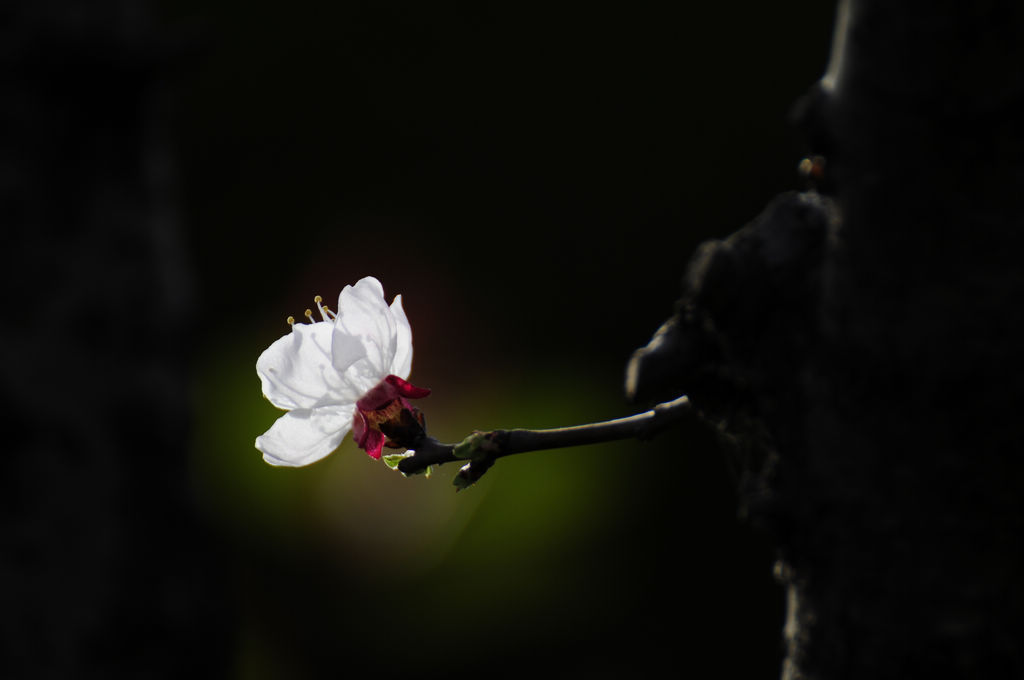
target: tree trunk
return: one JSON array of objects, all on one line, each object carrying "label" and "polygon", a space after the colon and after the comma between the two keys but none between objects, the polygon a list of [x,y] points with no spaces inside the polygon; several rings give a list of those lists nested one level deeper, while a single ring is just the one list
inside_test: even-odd
[{"label": "tree trunk", "polygon": [[840,3],[831,64],[824,78],[799,106],[798,122],[820,160],[810,165],[817,190],[783,196],[749,226],[724,241],[705,245],[692,262],[677,313],[632,363],[629,387],[640,397],[682,389],[726,435],[736,453],[746,513],[773,534],[779,550],[778,574],[788,592],[784,678],[1024,677],[1024,587],[1024,468],[1018,425],[1024,387],[1024,235],[1024,13],[1019,2],[900,2],[849,0]]}]

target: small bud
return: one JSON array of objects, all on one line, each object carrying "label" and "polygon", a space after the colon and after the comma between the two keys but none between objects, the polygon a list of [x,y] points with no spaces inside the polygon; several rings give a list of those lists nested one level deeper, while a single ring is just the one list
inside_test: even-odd
[{"label": "small bud", "polygon": [[453,484],[458,492],[472,485],[474,481],[470,481],[470,469],[471,463],[468,463],[462,467],[453,479]]},{"label": "small bud", "polygon": [[495,460],[492,458],[482,458],[480,459],[472,460],[461,468],[453,480],[453,484],[458,491],[468,488],[477,482],[494,464]]},{"label": "small bud", "polygon": [[453,454],[456,458],[476,460],[488,457],[501,451],[503,442],[507,435],[505,431],[498,430],[489,432],[475,431],[454,447]]}]

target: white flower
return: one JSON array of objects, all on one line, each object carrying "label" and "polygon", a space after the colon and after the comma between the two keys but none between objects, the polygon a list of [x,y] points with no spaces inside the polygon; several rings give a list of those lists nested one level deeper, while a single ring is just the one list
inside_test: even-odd
[{"label": "white flower", "polygon": [[312,323],[312,313],[307,309],[308,324],[293,323],[291,332],[274,342],[257,360],[256,367],[264,395],[274,406],[288,411],[254,442],[268,464],[283,466],[304,466],[321,459],[335,450],[349,431],[356,425],[358,442],[372,457],[379,457],[384,438],[364,416],[397,398],[425,396],[430,391],[412,387],[405,380],[410,373],[413,353],[411,328],[403,309],[400,294],[388,307],[381,283],[373,277],[366,277],[341,291],[336,315],[316,301],[323,320]]}]

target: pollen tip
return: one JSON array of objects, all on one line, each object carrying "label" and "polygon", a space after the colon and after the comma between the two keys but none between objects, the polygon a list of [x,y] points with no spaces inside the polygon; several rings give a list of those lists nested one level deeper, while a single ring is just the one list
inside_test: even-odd
[{"label": "pollen tip", "polygon": [[316,295],[314,298],[314,302],[318,303],[318,304],[322,302],[323,298],[319,295]]},{"label": "pollen tip", "polygon": [[292,316],[288,316],[286,320],[286,322],[290,325],[294,325],[296,319]]},{"label": "pollen tip", "polygon": [[310,309],[306,309],[304,313],[304,317],[305,316],[308,318],[312,318],[312,312]]}]

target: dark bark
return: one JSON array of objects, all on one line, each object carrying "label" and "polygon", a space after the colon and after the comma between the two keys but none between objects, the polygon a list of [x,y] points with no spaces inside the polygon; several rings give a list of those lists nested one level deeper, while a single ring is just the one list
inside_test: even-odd
[{"label": "dark bark", "polygon": [[130,677],[180,677],[196,670],[209,677],[220,675],[227,649],[221,628],[216,559],[192,511],[186,468],[187,420],[186,341],[190,282],[179,243],[171,159],[162,121],[167,53],[146,20],[146,2],[48,2],[6,4],[3,13],[0,130],[0,185],[4,234],[2,363],[0,373],[5,428],[2,500],[0,675],[11,678]]},{"label": "dark bark", "polygon": [[1024,393],[1024,270],[1020,264],[1024,249],[1024,16],[1019,2],[945,3],[854,0],[840,5],[833,58],[826,76],[799,106],[798,121],[813,151],[827,159],[816,191],[781,197],[748,227],[722,242],[708,244],[694,257],[677,311],[651,344],[635,356],[630,387],[640,396],[685,389],[698,410],[723,431],[737,459],[744,512],[773,535],[779,552],[778,573],[788,592],[784,678],[1024,677],[1024,587],[1024,459],[1020,454],[1018,415]]}]

